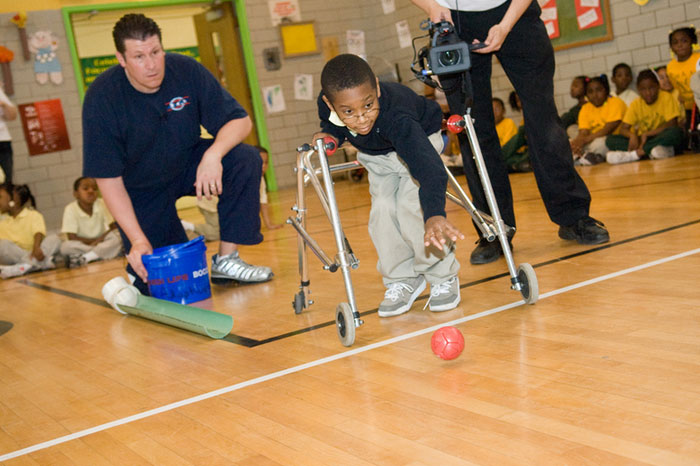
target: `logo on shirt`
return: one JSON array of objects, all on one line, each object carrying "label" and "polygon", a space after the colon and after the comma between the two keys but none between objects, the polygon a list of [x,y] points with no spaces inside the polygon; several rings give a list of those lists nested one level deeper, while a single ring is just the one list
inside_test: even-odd
[{"label": "logo on shirt", "polygon": [[185,96],[183,97],[176,97],[165,103],[168,108],[167,112],[174,111],[178,111],[182,110],[185,106],[189,104],[189,96]]}]

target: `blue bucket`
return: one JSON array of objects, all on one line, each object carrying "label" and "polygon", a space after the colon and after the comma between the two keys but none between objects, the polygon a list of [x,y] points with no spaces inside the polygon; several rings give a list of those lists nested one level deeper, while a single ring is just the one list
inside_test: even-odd
[{"label": "blue bucket", "polygon": [[152,297],[166,300],[182,304],[187,304],[207,299],[211,296],[208,267],[206,259],[206,247],[204,243],[204,237],[200,236],[186,243],[179,244],[155,249],[152,254],[142,256],[142,260],[148,273],[148,287]]}]

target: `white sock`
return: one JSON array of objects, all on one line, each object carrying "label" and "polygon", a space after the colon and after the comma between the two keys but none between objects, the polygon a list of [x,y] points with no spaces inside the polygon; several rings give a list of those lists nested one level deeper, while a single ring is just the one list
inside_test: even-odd
[{"label": "white sock", "polygon": [[193,223],[183,220],[181,220],[181,223],[183,227],[186,231],[193,231],[195,230],[195,226]]},{"label": "white sock", "polygon": [[90,263],[90,262],[98,260],[100,258],[94,251],[90,251],[81,256],[85,259],[85,263]]}]

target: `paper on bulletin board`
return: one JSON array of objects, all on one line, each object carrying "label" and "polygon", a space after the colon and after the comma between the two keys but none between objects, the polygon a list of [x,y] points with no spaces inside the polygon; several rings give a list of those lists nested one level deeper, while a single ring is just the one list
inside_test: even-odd
[{"label": "paper on bulletin board", "polygon": [[556,0],[547,0],[541,6],[541,10],[542,12],[540,17],[544,24],[549,38],[552,39],[559,37],[560,35],[558,16],[556,4]]},{"label": "paper on bulletin board", "polygon": [[409,24],[407,20],[403,20],[396,23],[396,28],[399,40],[400,48],[406,48],[412,46],[412,39]]},{"label": "paper on bulletin board", "polygon": [[308,101],[313,100],[313,78],[311,74],[295,74],[294,83],[295,100],[306,100]]},{"label": "paper on bulletin board", "polygon": [[393,0],[383,0],[381,1],[384,14],[389,14],[395,11],[395,1]]},{"label": "paper on bulletin board", "polygon": [[599,0],[575,0],[576,16],[579,30],[582,30],[601,25],[603,24],[602,11]]},{"label": "paper on bulletin board", "polygon": [[346,33],[347,47],[348,53],[354,54],[366,59],[365,39],[365,35],[364,31],[360,30],[347,30]]},{"label": "paper on bulletin board", "polygon": [[301,17],[298,0],[268,0],[268,7],[273,27],[279,25],[283,20],[291,22],[301,22]]},{"label": "paper on bulletin board", "polygon": [[286,110],[286,106],[283,94],[281,85],[275,85],[273,86],[264,87],[262,90],[265,103],[268,113],[274,113],[281,112]]},{"label": "paper on bulletin board", "polygon": [[338,37],[334,36],[321,37],[323,57],[326,62],[333,58],[339,54],[339,50]]}]

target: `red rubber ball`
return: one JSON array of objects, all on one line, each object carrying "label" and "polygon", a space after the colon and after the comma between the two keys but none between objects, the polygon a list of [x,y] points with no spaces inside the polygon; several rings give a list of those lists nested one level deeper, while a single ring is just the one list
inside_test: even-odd
[{"label": "red rubber ball", "polygon": [[464,338],[460,330],[455,327],[447,326],[439,329],[433,333],[431,340],[431,348],[435,355],[445,360],[451,360],[457,358],[463,350],[465,345]]}]

